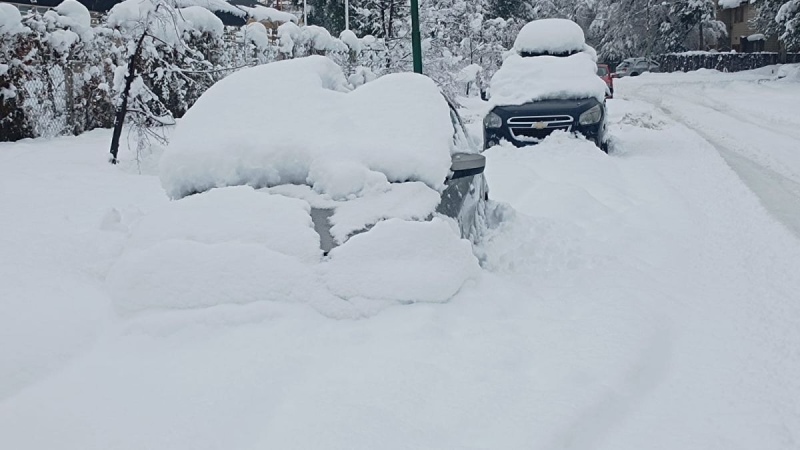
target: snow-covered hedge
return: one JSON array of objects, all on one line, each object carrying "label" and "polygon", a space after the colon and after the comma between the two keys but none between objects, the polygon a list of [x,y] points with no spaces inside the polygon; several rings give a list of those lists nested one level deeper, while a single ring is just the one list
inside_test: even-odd
[{"label": "snow-covered hedge", "polygon": [[762,52],[758,53],[716,52],[686,52],[662,55],[653,58],[659,63],[662,72],[691,71],[702,69],[713,69],[725,72],[734,72],[754,69],[776,64],[800,62],[800,54],[792,53],[781,55],[777,53]]}]

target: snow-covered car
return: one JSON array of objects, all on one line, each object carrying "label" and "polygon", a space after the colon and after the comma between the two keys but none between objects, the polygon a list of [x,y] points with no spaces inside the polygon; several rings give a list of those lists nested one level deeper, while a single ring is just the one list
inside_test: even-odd
[{"label": "snow-covered car", "polygon": [[489,148],[505,140],[519,147],[536,144],[555,131],[578,133],[593,141],[605,152],[606,113],[605,100],[607,89],[605,82],[597,76],[596,51],[586,44],[583,30],[574,22],[564,19],[544,19],[531,22],[524,26],[517,36],[512,54],[505,59],[501,67],[492,77],[487,97],[491,109],[484,119],[484,148]]},{"label": "snow-covered car", "polygon": [[269,194],[295,198],[306,202],[324,253],[387,219],[426,221],[438,216],[453,218],[460,236],[475,241],[480,228],[481,210],[489,194],[484,175],[485,159],[467,135],[457,111],[430,78],[415,74],[390,74],[352,90],[339,66],[325,57],[309,57],[266,65],[237,72],[211,87],[185,115],[161,161],[160,173],[164,188],[173,200],[228,186],[249,186]]},{"label": "snow-covered car", "polygon": [[660,72],[660,67],[656,62],[646,58],[629,58],[624,60],[617,66],[616,71],[612,77],[619,78],[627,76],[637,76],[647,72]]}]

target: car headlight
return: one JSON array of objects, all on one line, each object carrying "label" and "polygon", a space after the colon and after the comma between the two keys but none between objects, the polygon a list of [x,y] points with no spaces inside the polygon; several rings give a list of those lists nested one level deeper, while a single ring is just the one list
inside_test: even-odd
[{"label": "car headlight", "polygon": [[501,128],[503,123],[502,118],[494,112],[489,112],[484,119],[484,126],[488,129],[492,129]]},{"label": "car headlight", "polygon": [[580,125],[592,125],[598,123],[602,118],[602,110],[601,105],[598,104],[591,108],[586,111],[580,115],[579,120]]}]

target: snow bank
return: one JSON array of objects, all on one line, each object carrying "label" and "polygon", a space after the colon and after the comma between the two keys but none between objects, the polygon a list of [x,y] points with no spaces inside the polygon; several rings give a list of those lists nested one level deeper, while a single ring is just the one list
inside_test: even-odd
[{"label": "snow bank", "polygon": [[257,21],[265,21],[285,23],[288,22],[298,23],[298,18],[293,14],[275,9],[274,8],[257,5],[253,7],[242,7],[242,9],[246,11],[250,17]]},{"label": "snow bank", "polygon": [[386,299],[407,303],[420,302],[445,302],[454,296],[468,279],[478,276],[479,268],[468,241],[460,239],[447,222],[438,218],[428,222],[409,222],[397,219],[393,219],[379,223],[367,233],[354,236],[345,245],[331,250],[331,259],[323,269],[327,286],[335,295],[347,299],[359,298]]},{"label": "snow bank", "polygon": [[441,189],[449,168],[453,139],[448,106],[435,84],[428,78],[413,74],[396,74],[383,77],[350,92],[341,69],[329,59],[322,57],[309,57],[275,63],[240,71],[222,80],[209,89],[185,115],[161,161],[161,182],[170,197],[176,198],[222,186],[245,185],[264,187],[285,184],[308,184],[321,193],[327,193],[340,198],[358,194],[378,179],[390,182],[421,181],[435,189]]},{"label": "snow bank", "polygon": [[566,57],[545,56],[525,57],[511,54],[504,62],[502,66],[491,79],[490,102],[495,105],[516,105],[538,100],[553,99],[596,98],[600,103],[604,100],[607,86],[596,74],[596,63],[591,54],[582,52]]},{"label": "snow bank", "polygon": [[18,33],[24,30],[24,28],[21,23],[21,15],[17,7],[13,5],[5,3],[0,3],[0,34],[9,34],[9,35]]},{"label": "snow bank", "polygon": [[204,33],[208,33],[217,36],[222,36],[224,30],[224,26],[222,20],[209,10],[200,6],[189,6],[191,7],[180,8],[179,11],[180,16],[183,20],[183,28],[186,30],[195,30]]},{"label": "snow bank", "polygon": [[513,49],[519,54],[527,53],[542,54],[558,54],[580,52],[586,48],[584,33],[580,26],[571,20],[553,18],[533,21],[525,25],[519,32],[515,41]]}]

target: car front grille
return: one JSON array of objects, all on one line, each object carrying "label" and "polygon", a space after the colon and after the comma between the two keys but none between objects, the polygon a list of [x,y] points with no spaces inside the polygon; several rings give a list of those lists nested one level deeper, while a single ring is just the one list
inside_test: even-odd
[{"label": "car front grille", "polygon": [[544,138],[556,130],[571,131],[572,125],[574,120],[572,116],[566,115],[551,115],[549,116],[528,116],[512,117],[507,121],[510,132],[513,138],[520,141],[537,141]]}]

